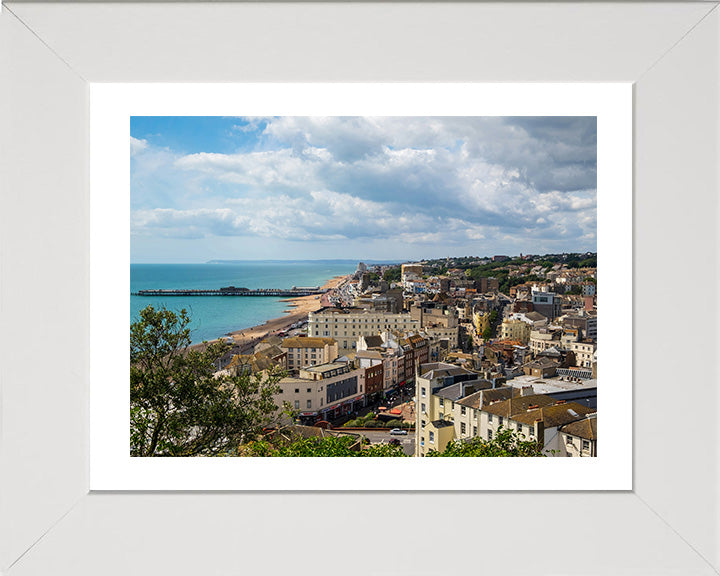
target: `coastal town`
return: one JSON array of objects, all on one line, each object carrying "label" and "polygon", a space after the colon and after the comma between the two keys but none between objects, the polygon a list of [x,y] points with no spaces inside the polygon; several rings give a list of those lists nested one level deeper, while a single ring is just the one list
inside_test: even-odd
[{"label": "coastal town", "polygon": [[536,443],[543,456],[597,457],[597,254],[587,253],[449,258],[372,266],[360,262],[352,275],[333,278],[314,295],[288,299],[287,315],[224,337],[231,349],[218,360],[217,375],[258,374],[279,369],[283,373],[274,402],[286,411],[279,424],[268,429],[268,435],[314,438],[343,437],[359,451],[368,446],[398,445],[405,455],[422,457],[443,452],[448,446],[480,439],[490,442],[508,429],[525,441]]}]

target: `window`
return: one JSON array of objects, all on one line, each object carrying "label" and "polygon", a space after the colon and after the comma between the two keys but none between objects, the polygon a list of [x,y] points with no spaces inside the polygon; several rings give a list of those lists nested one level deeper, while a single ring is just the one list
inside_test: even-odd
[{"label": "window", "polygon": [[442,408],[444,405],[444,400],[445,399],[441,398],[439,400],[439,404]]},{"label": "window", "polygon": [[566,436],[566,444],[569,445],[573,445],[573,440],[572,436],[568,436],[570,435]]},{"label": "window", "polygon": [[423,429],[426,425],[426,421],[425,420],[421,420],[421,426]]},{"label": "window", "polygon": [[466,414],[466,408],[467,407],[463,406],[461,408],[461,414],[464,415]]},{"label": "window", "polygon": [[498,418],[498,423],[501,427],[503,424],[503,418],[504,417],[500,416]]},{"label": "window", "polygon": [[477,427],[475,426],[473,426],[473,436],[477,436]]},{"label": "window", "polygon": [[493,431],[490,429],[488,429],[487,432],[487,438],[488,440],[492,440],[493,436]]},{"label": "window", "polygon": [[493,416],[494,415],[490,414],[488,416],[488,422],[491,423],[493,422]]},{"label": "window", "polygon": [[589,451],[590,449],[590,442],[587,440],[583,440],[582,443],[582,450],[585,451]]},{"label": "window", "polygon": [[307,409],[311,409],[312,405],[312,401],[311,400],[307,400]]},{"label": "window", "polygon": [[300,405],[299,407],[299,402],[300,401],[296,400],[294,402],[294,407],[295,409],[299,409]]},{"label": "window", "polygon": [[465,434],[466,432],[466,424],[461,422],[460,429],[461,434]]},{"label": "window", "polygon": [[296,388],[295,391],[295,393],[299,393],[299,389]]},{"label": "window", "polygon": [[434,432],[430,431],[432,432],[429,432],[429,443],[434,443]]},{"label": "window", "polygon": [[426,405],[427,404],[423,403],[421,405],[421,412],[425,413],[426,411]]},{"label": "window", "polygon": [[[426,397],[426,388],[421,388],[421,395],[422,397]],[[442,403],[442,400],[441,401]]]},{"label": "window", "polygon": [[323,406],[323,399],[321,396],[320,401],[320,406]]}]

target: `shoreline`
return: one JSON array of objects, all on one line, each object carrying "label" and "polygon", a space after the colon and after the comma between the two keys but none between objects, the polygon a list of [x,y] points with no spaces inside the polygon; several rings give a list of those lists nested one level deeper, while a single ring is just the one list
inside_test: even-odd
[{"label": "shoreline", "polygon": [[[209,343],[232,337],[235,345],[240,347],[240,354],[252,353],[255,345],[272,333],[286,330],[293,324],[302,320],[306,320],[309,312],[320,309],[323,305],[323,295],[318,296],[306,296],[282,299],[280,301],[288,304],[283,316],[272,318],[261,324],[250,327],[229,332],[222,337],[207,342]],[[329,279],[320,287],[331,291],[352,275],[340,275]],[[191,345],[191,348],[203,347],[202,343]]]}]

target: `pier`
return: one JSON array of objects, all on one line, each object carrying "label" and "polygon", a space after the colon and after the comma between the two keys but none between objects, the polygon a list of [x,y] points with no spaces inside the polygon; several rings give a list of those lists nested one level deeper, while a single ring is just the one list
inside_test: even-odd
[{"label": "pier", "polygon": [[325,291],[317,287],[294,287],[290,289],[261,288],[257,289],[251,289],[231,286],[218,289],[158,289],[142,290],[132,293],[132,295],[145,296],[233,296],[256,297],[297,297],[317,295],[322,295]]}]

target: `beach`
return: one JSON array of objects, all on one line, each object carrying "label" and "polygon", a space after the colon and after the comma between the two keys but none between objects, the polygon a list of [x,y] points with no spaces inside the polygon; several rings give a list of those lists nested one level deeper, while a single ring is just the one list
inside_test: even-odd
[{"label": "beach", "polygon": [[[324,306],[322,296],[303,296],[305,297],[290,298],[282,301],[287,303],[286,315],[271,319],[262,324],[229,333],[228,336],[232,337],[236,346],[239,346],[243,354],[251,353],[254,346],[269,334],[289,329],[293,324],[307,319],[308,313],[319,309]],[[343,275],[330,278],[321,288],[325,290],[333,290],[350,276]]]}]

